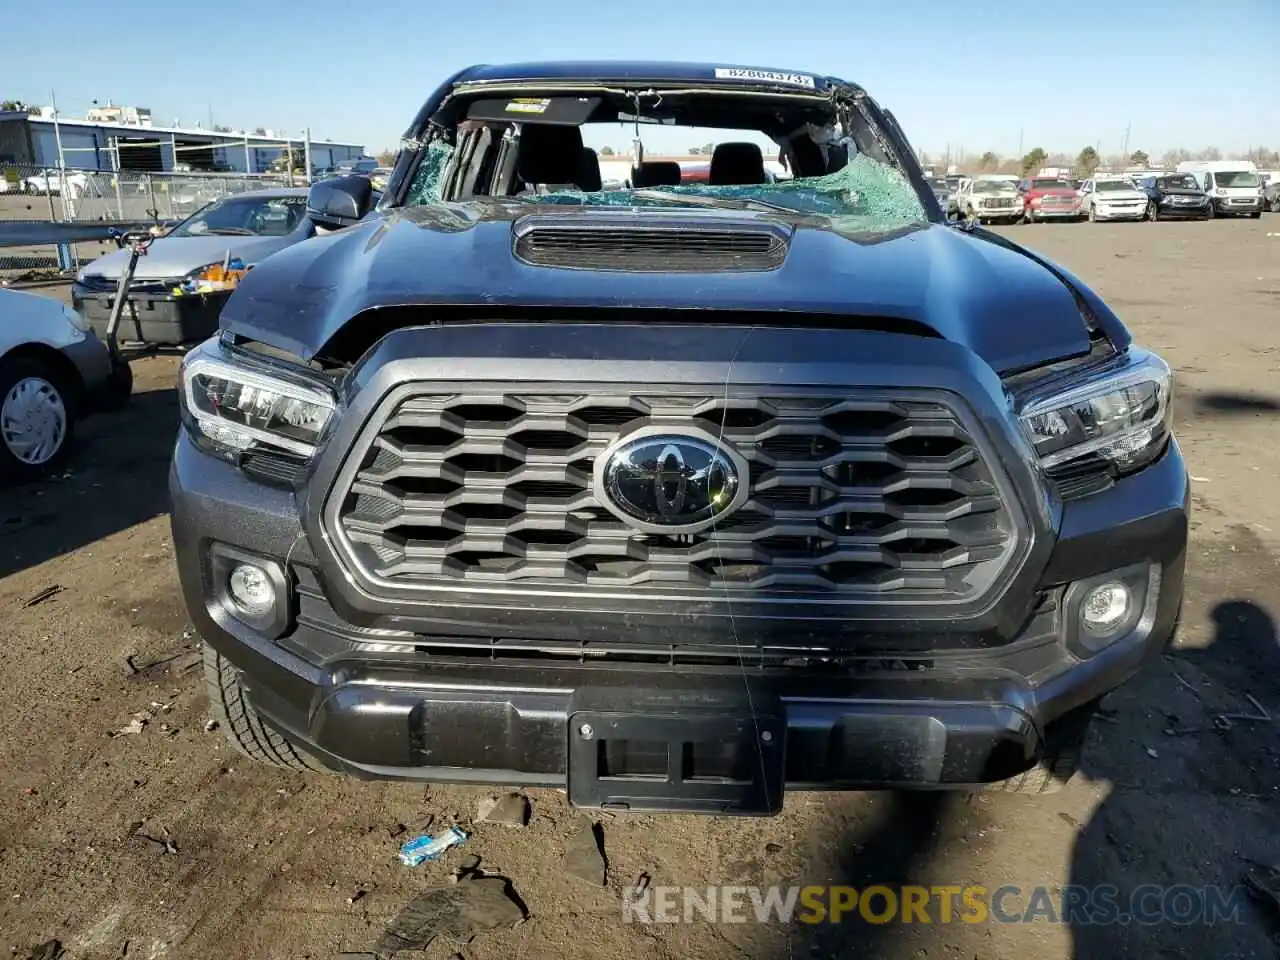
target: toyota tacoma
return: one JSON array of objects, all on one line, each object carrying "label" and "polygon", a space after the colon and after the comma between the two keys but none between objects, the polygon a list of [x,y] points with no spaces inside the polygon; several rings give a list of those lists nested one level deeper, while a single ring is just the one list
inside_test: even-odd
[{"label": "toyota tacoma", "polygon": [[[470,67],[443,83],[408,127],[385,192],[375,203],[367,177],[336,178],[312,186],[308,213],[327,233],[279,252],[247,275],[226,304],[218,335],[187,355],[181,374],[182,426],[171,465],[172,525],[185,604],[205,643],[205,672],[216,715],[239,750],[276,766],[408,780],[559,787],[577,807],[754,815],[777,813],[786,789],[1056,788],[1072,773],[1097,702],[1170,642],[1180,605],[1188,524],[1188,476],[1171,428],[1171,372],[1084,283],[1057,265],[970,222],[947,221],[898,122],[855,83],[808,73],[712,64],[568,63]],[[723,131],[704,183],[686,183],[643,149],[650,131],[677,126]],[[603,190],[594,144],[616,140],[620,126],[635,141],[632,188]]]}]

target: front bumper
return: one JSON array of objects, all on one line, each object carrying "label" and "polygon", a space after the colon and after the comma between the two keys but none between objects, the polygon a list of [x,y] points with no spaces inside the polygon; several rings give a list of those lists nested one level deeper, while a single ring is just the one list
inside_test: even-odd
[{"label": "front bumper", "polygon": [[1101,221],[1127,220],[1132,221],[1145,219],[1147,207],[1145,203],[1139,205],[1120,207],[1115,206],[1095,205],[1095,219]]},{"label": "front bumper", "polygon": [[1220,215],[1246,215],[1261,212],[1263,208],[1263,204],[1261,198],[1244,203],[1239,202],[1236,198],[1215,198],[1211,201],[1215,212]]},{"label": "front bumper", "polygon": [[1079,219],[1082,213],[1079,207],[1051,207],[1047,208],[1035,206],[1028,206],[1026,210],[1028,218],[1034,221],[1047,220],[1074,220]]},{"label": "front bumper", "polygon": [[1207,218],[1210,212],[1210,206],[1209,202],[1199,203],[1179,203],[1168,197],[1164,197],[1159,202],[1159,212],[1161,217],[1168,218]]},{"label": "front bumper", "polygon": [[[926,636],[901,662],[853,655],[840,665],[768,669],[734,663],[675,664],[654,653],[647,662],[568,656],[549,641],[449,644],[388,629],[345,622],[328,602],[322,565],[303,529],[294,492],[251,483],[237,468],[201,453],[184,432],[177,441],[171,474],[173,534],[184,596],[192,621],[208,643],[238,668],[245,693],[265,721],[329,766],[360,777],[567,787],[575,804],[732,813],[716,790],[688,787],[643,797],[598,775],[605,756],[583,741],[582,730],[650,729],[652,738],[672,742],[699,731],[728,736],[745,728],[770,733],[779,780],[771,800],[737,812],[772,812],[784,784],[789,788],[837,788],[961,786],[1000,780],[1023,771],[1043,756],[1045,731],[1055,720],[1122,683],[1169,642],[1180,606],[1188,522],[1187,472],[1175,443],[1156,464],[1103,492],[1063,505],[1056,542],[1040,576],[1045,598],[1008,643],[933,651]],[[1160,582],[1138,627],[1103,651],[1082,661],[1068,650],[1064,586],[1135,563],[1157,564]],[[293,586],[293,625],[274,639],[248,628],[229,612],[211,560],[210,544],[228,544],[277,566]],[[732,637],[724,636],[718,650],[734,650]]]},{"label": "front bumper", "polygon": [[76,368],[83,390],[81,401],[81,413],[89,413],[95,408],[97,397],[107,389],[112,374],[112,359],[106,346],[91,329],[82,339],[61,348],[61,353]]},{"label": "front bumper", "polygon": [[1008,219],[1021,219],[1023,212],[1021,207],[1015,205],[1014,207],[1000,208],[977,208],[974,215],[983,220]]}]

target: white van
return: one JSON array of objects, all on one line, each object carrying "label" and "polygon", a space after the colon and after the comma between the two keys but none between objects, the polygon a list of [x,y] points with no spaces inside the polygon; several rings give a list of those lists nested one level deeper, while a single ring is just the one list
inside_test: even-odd
[{"label": "white van", "polygon": [[1194,175],[1201,187],[1211,197],[1210,216],[1247,214],[1254,219],[1261,217],[1263,202],[1262,181],[1253,162],[1245,160],[1221,160],[1217,161],[1185,161],[1178,164],[1176,172]]}]

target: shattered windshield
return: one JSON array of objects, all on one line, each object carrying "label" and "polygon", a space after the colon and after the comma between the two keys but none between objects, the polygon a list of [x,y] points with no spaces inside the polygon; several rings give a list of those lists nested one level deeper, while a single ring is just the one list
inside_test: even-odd
[{"label": "shattered windshield", "polygon": [[[859,154],[838,171],[826,175],[737,185],[711,185],[700,181],[641,188],[628,185],[621,189],[581,190],[571,185],[542,192],[526,192],[507,198],[534,205],[648,207],[679,206],[776,210],[837,218],[856,229],[881,230],[926,221],[926,213],[909,179],[897,169]],[[442,185],[454,148],[440,141],[430,144],[409,191],[408,206],[442,203]]]},{"label": "shattered windshield", "polygon": [[756,184],[715,186],[702,183],[677,184],[658,188],[590,192],[567,190],[520,196],[516,199],[533,204],[623,206],[685,205],[692,206],[760,207],[837,218],[855,218],[867,221],[871,227],[889,227],[926,220],[926,215],[917,195],[906,177],[893,168],[859,154],[837,172],[822,176]]}]

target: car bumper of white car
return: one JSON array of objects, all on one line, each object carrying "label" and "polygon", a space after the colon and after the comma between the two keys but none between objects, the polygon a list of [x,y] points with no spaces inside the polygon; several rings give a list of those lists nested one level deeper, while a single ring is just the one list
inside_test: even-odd
[{"label": "car bumper of white car", "polygon": [[1145,218],[1147,206],[1145,202],[1139,201],[1135,201],[1122,204],[1094,204],[1095,220],[1138,220]]},{"label": "car bumper of white car", "polygon": [[105,344],[93,331],[88,331],[83,338],[62,347],[59,352],[76,368],[83,390],[81,400],[82,414],[87,414],[95,408],[97,398],[107,387],[111,378],[112,362],[110,354]]}]

